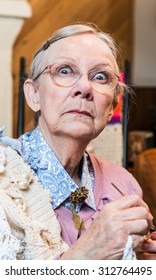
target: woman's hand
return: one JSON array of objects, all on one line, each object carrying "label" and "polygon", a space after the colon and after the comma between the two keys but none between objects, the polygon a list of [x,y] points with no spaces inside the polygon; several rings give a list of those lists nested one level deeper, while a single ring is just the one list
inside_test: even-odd
[{"label": "woman's hand", "polygon": [[106,259],[122,259],[123,254],[127,240],[129,235],[131,235],[133,242],[133,249],[136,249],[142,245],[144,237],[152,223],[152,216],[149,211],[148,207],[144,201],[136,195],[129,195],[122,197],[118,200],[112,202],[104,206],[103,207],[91,225],[77,241],[70,248],[62,257],[64,259],[95,259],[99,260]]},{"label": "woman's hand", "polygon": [[139,252],[137,257],[139,258],[137,259],[148,260],[156,260],[156,232],[154,232],[150,234],[150,238],[146,239],[148,240],[145,239],[141,248],[144,251]]}]

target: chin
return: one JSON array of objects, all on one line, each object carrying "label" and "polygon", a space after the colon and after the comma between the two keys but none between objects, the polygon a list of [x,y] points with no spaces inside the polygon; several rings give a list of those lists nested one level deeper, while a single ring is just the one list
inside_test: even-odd
[{"label": "chin", "polygon": [[82,129],[74,130],[74,129],[70,132],[70,136],[78,140],[82,140],[80,141],[84,140],[89,143],[94,137],[95,139],[95,136],[93,134],[93,130],[87,130],[89,131],[85,130],[85,131]]}]

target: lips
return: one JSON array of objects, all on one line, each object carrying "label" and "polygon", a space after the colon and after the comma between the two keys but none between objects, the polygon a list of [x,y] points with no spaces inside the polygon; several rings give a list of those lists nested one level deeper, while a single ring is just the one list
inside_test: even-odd
[{"label": "lips", "polygon": [[74,109],[69,111],[66,113],[71,113],[76,114],[88,116],[92,117],[91,113],[87,111],[83,110],[82,111],[80,110]]}]

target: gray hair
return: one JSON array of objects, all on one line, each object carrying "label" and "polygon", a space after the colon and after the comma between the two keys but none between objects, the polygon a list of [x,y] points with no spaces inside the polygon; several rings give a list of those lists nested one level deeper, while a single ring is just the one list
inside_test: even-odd
[{"label": "gray hair", "polygon": [[[77,24],[68,25],[60,29],[56,30],[50,38],[45,42],[44,42],[34,55],[32,59],[32,61],[30,69],[29,77],[33,79],[41,70],[43,58],[44,55],[46,50],[48,49],[50,45],[57,41],[67,37],[79,35],[84,34],[93,34],[95,35],[107,44],[111,51],[116,61],[117,57],[117,47],[115,43],[113,38],[107,33],[102,32],[95,24],[89,23],[81,24],[83,23],[75,23]],[[117,64],[116,63],[117,69],[118,73],[119,72],[119,68]]]}]

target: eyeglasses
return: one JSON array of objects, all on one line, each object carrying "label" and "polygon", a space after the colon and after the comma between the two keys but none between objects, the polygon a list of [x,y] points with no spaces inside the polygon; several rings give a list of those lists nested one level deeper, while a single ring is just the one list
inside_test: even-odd
[{"label": "eyeglasses", "polygon": [[[57,86],[62,87],[70,87],[74,85],[82,76],[83,75],[80,69],[76,66],[72,64],[66,63],[54,63],[56,64],[48,65],[32,80],[35,81],[44,73],[50,73],[50,75],[53,81]],[[103,93],[114,90],[117,86],[119,82],[119,76],[114,73],[115,72],[107,71],[105,68],[107,67],[104,65],[100,65],[95,67],[95,69],[91,70],[88,74],[88,79],[91,83],[93,89],[100,93]]]}]

